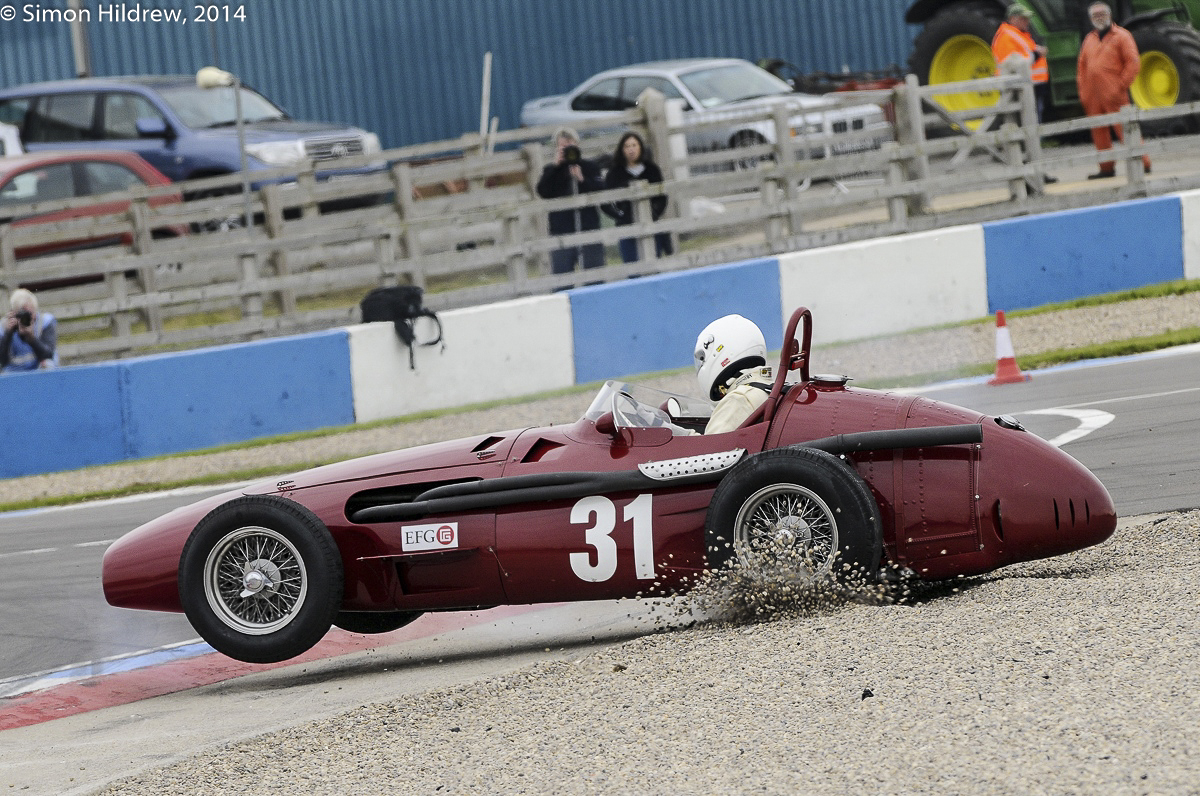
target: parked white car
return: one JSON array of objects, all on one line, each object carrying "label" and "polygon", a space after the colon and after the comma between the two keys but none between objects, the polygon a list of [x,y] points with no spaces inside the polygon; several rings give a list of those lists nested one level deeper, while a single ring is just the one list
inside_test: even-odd
[{"label": "parked white car", "polygon": [[[775,142],[775,126],[770,119],[753,120],[745,117],[784,104],[791,111],[790,123],[793,136],[825,134],[829,136],[821,145],[808,148],[808,157],[819,157],[878,148],[884,141],[892,139],[892,129],[879,105],[867,103],[845,107],[830,98],[794,92],[789,84],[744,59],[706,58],[650,62],[608,70],[593,76],[566,94],[531,100],[523,105],[520,121],[525,126],[560,124],[570,125],[620,114],[636,106],[638,98],[647,87],[660,91],[666,98],[682,98],[687,121],[728,121],[724,124],[688,131],[687,146],[692,153]],[[845,143],[837,142],[838,135],[846,135]]]},{"label": "parked white car", "polygon": [[21,154],[24,152],[20,139],[18,129],[13,125],[0,122],[0,157]]}]

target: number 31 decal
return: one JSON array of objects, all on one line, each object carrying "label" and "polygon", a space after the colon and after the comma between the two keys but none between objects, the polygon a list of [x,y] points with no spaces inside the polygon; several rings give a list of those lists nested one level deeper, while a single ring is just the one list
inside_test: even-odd
[{"label": "number 31 decal", "polygon": [[[589,496],[578,501],[572,509],[570,520],[572,524],[588,525],[585,532],[585,542],[595,550],[596,564],[591,563],[592,554],[588,552],[570,553],[570,561],[573,572],[582,580],[590,582],[602,582],[611,579],[616,572],[618,547],[611,535],[616,528],[616,506],[609,498],[601,496]],[[623,511],[623,521],[632,522],[634,563],[637,579],[653,579],[655,575],[653,557],[652,512],[652,494],[642,494],[626,505]]]}]

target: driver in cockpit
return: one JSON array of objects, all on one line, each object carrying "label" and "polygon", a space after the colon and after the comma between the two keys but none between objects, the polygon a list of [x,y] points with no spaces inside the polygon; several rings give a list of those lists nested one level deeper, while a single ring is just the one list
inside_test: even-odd
[{"label": "driver in cockpit", "polygon": [[731,314],[715,320],[703,329],[697,339],[694,351],[694,362],[701,391],[711,400],[717,403],[705,428],[704,435],[728,432],[736,429],[765,402],[772,387],[772,368],[766,366],[766,351],[765,338],[757,325],[741,315]]}]

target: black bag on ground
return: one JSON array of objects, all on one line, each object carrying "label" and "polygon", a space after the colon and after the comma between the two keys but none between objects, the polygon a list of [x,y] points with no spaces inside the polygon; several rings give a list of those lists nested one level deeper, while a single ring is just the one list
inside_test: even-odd
[{"label": "black bag on ground", "polygon": [[387,321],[393,322],[397,337],[409,349],[410,369],[416,369],[412,350],[416,339],[414,325],[417,319],[423,317],[431,319],[436,326],[437,332],[434,339],[419,343],[426,346],[437,345],[442,339],[442,328],[440,320],[433,311],[423,306],[423,290],[420,286],[406,285],[405,286],[383,287],[372,289],[360,303],[363,323]]}]

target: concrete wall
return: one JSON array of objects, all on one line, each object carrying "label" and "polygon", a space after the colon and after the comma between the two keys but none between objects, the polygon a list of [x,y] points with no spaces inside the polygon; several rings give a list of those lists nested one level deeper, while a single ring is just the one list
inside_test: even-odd
[{"label": "concrete wall", "polygon": [[778,261],[773,258],[648,277],[570,291],[576,382],[582,383],[691,365],[696,336],[708,321],[734,312],[758,323],[768,341],[781,339],[783,331]]},{"label": "concrete wall", "polygon": [[349,328],[354,414],[359,423],[455,405],[516,397],[574,385],[571,303],[566,294],[550,295],[440,313],[444,343],[414,348],[411,366],[407,348],[399,341],[390,323],[363,324]]},{"label": "concrete wall", "polygon": [[126,412],[125,434],[127,446],[134,456],[148,456],[219,445],[299,430],[353,423],[353,391],[348,364],[347,334],[342,330],[135,359],[118,367],[122,370]]},{"label": "concrete wall", "polygon": [[72,469],[122,460],[136,455],[126,446],[123,429],[127,416],[122,398],[121,369],[108,365],[89,365],[55,370],[3,375],[0,380],[9,418],[0,453],[0,478]]},{"label": "concrete wall", "polygon": [[276,435],[527,395],[572,385],[690,365],[696,334],[712,319],[735,311],[759,323],[771,348],[779,346],[787,316],[798,306],[808,306],[814,314],[814,343],[830,343],[893,333],[1181,278],[1200,278],[1200,191],[1182,195],[860,242],[750,261],[576,289],[569,292],[441,313],[445,345],[416,348],[410,369],[408,351],[398,342],[391,324],[367,324],[316,334],[3,377],[0,386],[15,414],[0,454],[0,478],[63,470]]},{"label": "concrete wall", "polygon": [[353,397],[347,332],[340,330],[140,358],[111,363],[3,376],[4,394],[21,408],[10,425],[0,464],[0,477],[14,477],[215,446],[296,431],[354,423]]},{"label": "concrete wall", "polygon": [[789,254],[779,257],[782,305],[787,316],[798,306],[806,306],[814,313],[813,343],[821,344],[895,333],[916,327],[974,319],[987,314],[984,233],[978,224]]},{"label": "concrete wall", "polygon": [[986,241],[989,310],[1018,309],[1181,278],[1183,274],[1183,237],[1181,200],[1177,197],[1166,197],[983,224]]},{"label": "concrete wall", "polygon": [[1188,279],[1200,279],[1200,191],[1191,191],[1179,195],[1181,206],[1181,212],[1183,247],[1183,257],[1184,277]]}]

